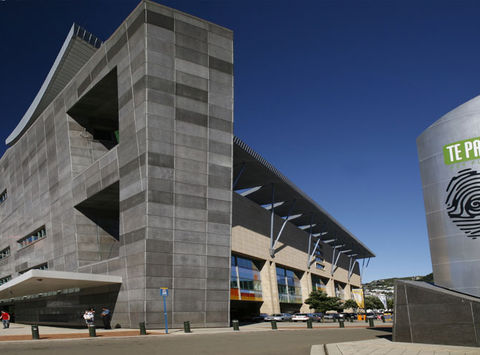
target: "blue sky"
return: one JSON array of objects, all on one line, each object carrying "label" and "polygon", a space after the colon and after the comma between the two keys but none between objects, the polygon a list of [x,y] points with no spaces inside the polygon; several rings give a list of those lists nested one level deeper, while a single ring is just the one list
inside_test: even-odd
[{"label": "blue sky", "polygon": [[[478,94],[480,90],[480,1],[391,1],[387,0],[367,1],[285,1],[217,0],[169,1],[160,2],[235,30],[235,133],[276,166],[376,253],[365,275],[365,281],[380,278],[431,273],[431,266],[415,140],[419,134],[442,115]],[[0,139],[4,140],[20,120],[45,78],[72,23],[76,22],[102,39],[107,39],[136,5],[137,0],[47,0],[2,0],[0,4],[1,63],[0,70]]]}]

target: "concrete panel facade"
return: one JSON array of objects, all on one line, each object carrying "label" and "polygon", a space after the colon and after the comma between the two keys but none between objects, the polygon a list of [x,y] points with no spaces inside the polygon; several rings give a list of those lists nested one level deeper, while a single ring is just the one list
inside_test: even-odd
[{"label": "concrete panel facade", "polygon": [[480,299],[422,282],[406,281],[396,281],[395,288],[395,314],[393,332],[393,341],[403,342],[471,346],[480,346],[477,326],[480,315]]},{"label": "concrete panel facade", "polygon": [[[148,1],[142,1],[120,27],[91,57],[80,71],[15,144],[10,147],[0,162],[0,183],[8,192],[8,198],[2,206],[2,246],[11,248],[12,256],[0,269],[0,277],[15,276],[21,271],[46,263],[49,269],[120,275],[124,281],[116,301],[113,322],[132,328],[145,320],[149,327],[162,327],[164,320],[158,287],[170,287],[168,302],[169,317],[174,327],[189,319],[196,326],[226,326],[229,320],[228,303],[231,226],[231,191],[233,99],[233,51],[232,32],[213,24]],[[97,95],[115,98],[119,143],[114,148],[106,147],[86,125],[83,114],[94,108]],[[92,200],[114,184],[118,184],[117,204],[119,211],[119,238],[115,238],[77,207]],[[17,251],[16,240],[45,226],[46,237]],[[106,78],[114,75],[115,82],[108,83]]]}]

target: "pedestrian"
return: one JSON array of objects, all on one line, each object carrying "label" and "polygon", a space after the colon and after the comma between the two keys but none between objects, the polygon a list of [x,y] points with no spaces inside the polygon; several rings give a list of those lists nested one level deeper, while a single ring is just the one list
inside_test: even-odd
[{"label": "pedestrian", "polygon": [[101,316],[103,321],[104,327],[104,329],[111,329],[111,324],[110,326],[111,318],[111,312],[108,308],[104,307],[102,307],[102,311]]},{"label": "pedestrian", "polygon": [[83,317],[86,323],[87,327],[92,326],[94,323],[94,314],[95,312],[92,307],[90,310],[86,309],[84,314]]},{"label": "pedestrian", "polygon": [[10,322],[10,314],[5,311],[1,311],[1,312],[0,316],[3,324],[3,327],[4,329],[9,328]]}]

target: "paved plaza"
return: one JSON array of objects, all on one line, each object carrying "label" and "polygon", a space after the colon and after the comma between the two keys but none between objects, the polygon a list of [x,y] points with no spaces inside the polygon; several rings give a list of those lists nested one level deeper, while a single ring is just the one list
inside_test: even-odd
[{"label": "paved plaza", "polygon": [[9,329],[0,329],[1,354],[44,355],[61,354],[78,355],[87,353],[91,355],[102,354],[129,355],[133,353],[172,354],[224,354],[243,355],[264,354],[287,355],[341,355],[370,354],[409,355],[480,354],[480,349],[475,348],[421,344],[395,343],[391,342],[391,323],[376,322],[374,328],[369,328],[366,323],[358,321],[353,323],[345,323],[345,329],[340,329],[338,323],[313,323],[313,329],[308,329],[306,323],[278,323],[278,330],[272,330],[270,323],[259,323],[240,326],[240,331],[235,331],[231,328],[194,328],[190,334],[184,333],[183,329],[171,329],[168,335],[162,330],[148,330],[148,336],[139,336],[139,329],[115,329],[109,330],[97,329],[97,338],[90,338],[86,328],[79,329],[39,326],[40,340],[32,340],[30,325],[12,323]]}]

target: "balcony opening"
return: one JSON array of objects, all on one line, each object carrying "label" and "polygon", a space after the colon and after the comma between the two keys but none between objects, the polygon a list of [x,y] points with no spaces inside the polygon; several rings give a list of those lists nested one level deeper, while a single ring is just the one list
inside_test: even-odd
[{"label": "balcony opening", "polygon": [[119,222],[120,218],[119,209],[119,181],[107,187],[74,207],[75,208],[109,235],[117,241],[119,240]]},{"label": "balcony opening", "polygon": [[116,68],[111,71],[83,96],[67,113],[81,126],[90,134],[92,140],[101,144],[106,150],[110,150],[119,143],[118,95],[117,73]]}]

